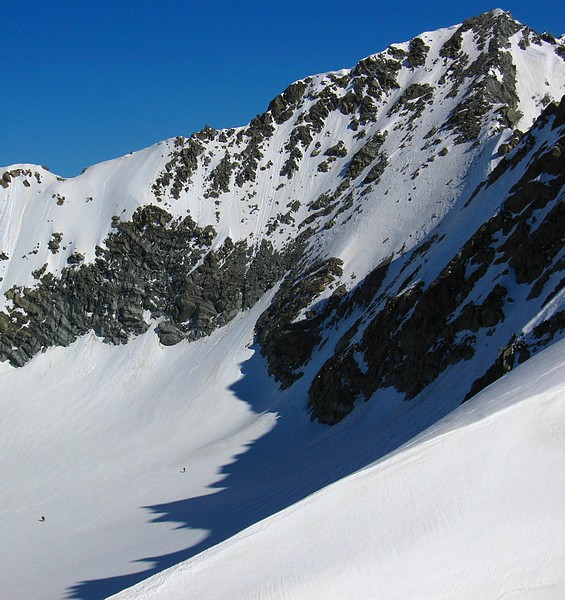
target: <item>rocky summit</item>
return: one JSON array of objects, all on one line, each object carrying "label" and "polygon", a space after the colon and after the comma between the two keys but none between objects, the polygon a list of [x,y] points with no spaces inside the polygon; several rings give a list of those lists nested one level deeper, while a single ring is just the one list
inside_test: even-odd
[{"label": "rocky summit", "polygon": [[265,304],[255,326],[256,342],[281,390],[300,383],[312,418],[333,425],[381,389],[392,387],[411,403],[430,385],[439,386],[448,371],[460,377],[459,403],[563,335],[563,249],[565,150],[565,51],[562,41],[533,31],[498,9],[452,27],[421,35],[363,59],[351,69],[317,75],[293,83],[245,127],[219,131],[208,126],[187,138],[179,137],[87,169],[77,178],[65,180],[36,165],[15,165],[0,171],[0,360],[25,369],[31,358],[53,346],[67,346],[91,331],[109,344],[125,344],[151,329],[164,346],[189,343],[208,335],[263,299]]}]

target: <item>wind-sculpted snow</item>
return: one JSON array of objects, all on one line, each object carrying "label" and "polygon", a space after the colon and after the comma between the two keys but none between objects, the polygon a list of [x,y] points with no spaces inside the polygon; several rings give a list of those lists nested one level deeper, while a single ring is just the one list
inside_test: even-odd
[{"label": "wind-sculpted snow", "polygon": [[[89,168],[67,181],[36,165],[15,165],[0,170],[0,356],[3,386],[0,406],[6,422],[2,468],[8,546],[18,547],[21,524],[31,539],[38,517],[48,512],[39,549],[11,553],[8,571],[20,573],[29,552],[49,571],[40,555],[54,545],[61,553],[46,597],[59,597],[64,587],[72,598],[96,598],[115,592],[218,543],[394,449],[530,357],[546,350],[563,336],[563,222],[565,134],[565,52],[561,40],[537,34],[498,9],[447,29],[426,33],[361,60],[351,69],[316,75],[293,83],[247,126],[228,130],[204,129]],[[147,506],[159,522],[181,523],[186,536],[137,520],[131,517],[132,507]],[[21,576],[14,598],[37,597],[39,588]],[[110,552],[101,553],[115,527],[125,534]],[[49,524],[55,519],[69,543],[58,545]],[[139,559],[151,563],[137,575],[128,561]],[[35,477],[46,498],[30,489],[29,477]],[[36,419],[46,419],[45,432],[38,429]],[[26,526],[17,520],[21,505]],[[88,514],[81,523],[81,502]]]}]

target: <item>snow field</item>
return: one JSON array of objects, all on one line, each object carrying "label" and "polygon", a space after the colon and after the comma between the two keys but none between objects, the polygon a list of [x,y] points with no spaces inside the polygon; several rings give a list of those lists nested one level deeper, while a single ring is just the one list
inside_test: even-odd
[{"label": "snow field", "polygon": [[273,599],[345,598],[416,599],[424,598],[546,600],[560,598],[565,591],[562,499],[565,493],[565,437],[562,424],[565,420],[564,342],[558,343],[538,355],[390,455],[244,531],[216,547],[113,597],[117,600],[175,600],[190,597],[206,598]]}]

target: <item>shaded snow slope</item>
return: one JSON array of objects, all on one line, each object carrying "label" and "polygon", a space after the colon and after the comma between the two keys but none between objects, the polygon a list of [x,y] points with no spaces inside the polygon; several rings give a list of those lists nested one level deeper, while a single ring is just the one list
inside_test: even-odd
[{"label": "shaded snow slope", "polygon": [[[210,486],[224,477],[220,471],[254,440],[272,428],[274,416],[256,414],[227,388],[239,377],[238,363],[251,353],[244,348],[252,334],[252,321],[238,321],[217,336],[202,343],[165,350],[152,334],[141,336],[125,347],[108,347],[92,335],[82,339],[69,349],[49,350],[26,368],[26,378],[6,364],[0,365],[2,388],[0,403],[3,424],[0,433],[1,458],[0,527],[2,532],[0,594],[4,598],[63,598],[70,587],[81,580],[122,575],[140,570],[131,560],[178,551],[204,539],[209,533],[198,528],[176,532],[170,524],[148,525],[152,514],[142,507],[175,500],[186,495],[201,496],[212,492]],[[101,597],[106,594],[98,589],[95,593],[72,597]],[[178,472],[183,466],[190,471],[185,477]],[[46,523],[37,522],[41,515],[46,516]]]},{"label": "shaded snow slope", "polygon": [[390,455],[244,531],[224,543],[115,596],[116,600],[172,600],[188,598],[217,599],[279,599],[344,598],[417,599],[421,598],[543,600],[557,599],[565,593],[564,559],[565,555],[563,500],[565,493],[565,439],[562,425],[565,420],[565,342],[560,342],[529,361]]},{"label": "shaded snow slope", "polygon": [[109,346],[90,334],[68,348],[49,349],[20,370],[0,363],[1,393],[0,466],[0,528],[3,542],[0,548],[0,595],[12,600],[76,598],[93,600],[106,597],[214,545],[393,450],[458,405],[449,394],[429,402],[405,403],[394,390],[386,390],[340,425],[331,428],[310,422],[305,402],[306,389],[299,383],[282,393],[268,374],[266,364],[252,344],[255,320],[269,298],[207,338],[166,349],[151,331],[120,347]]}]

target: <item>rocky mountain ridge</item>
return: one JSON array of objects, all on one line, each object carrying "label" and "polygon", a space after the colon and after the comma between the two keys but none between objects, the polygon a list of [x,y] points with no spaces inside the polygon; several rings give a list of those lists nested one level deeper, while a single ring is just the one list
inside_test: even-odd
[{"label": "rocky mountain ridge", "polygon": [[[0,319],[0,359],[20,367],[50,345],[67,346],[90,329],[109,343],[121,344],[153,327],[164,346],[204,337],[256,303],[269,290],[276,288],[271,304],[257,322],[256,335],[271,372],[284,388],[307,376],[312,417],[333,424],[349,413],[357,400],[371,398],[379,389],[393,386],[409,400],[439,380],[447,367],[460,369],[470,395],[563,333],[562,298],[563,105],[553,104],[565,94],[565,50],[560,40],[538,34],[498,9],[465,21],[462,25],[422,35],[361,60],[353,69],[313,76],[292,84],[246,127],[222,131],[207,127],[188,138],[180,137],[117,160],[92,167],[73,180],[62,180],[40,167],[23,165],[6,168],[0,179],[0,277],[4,296]],[[311,360],[322,368],[304,375]]]}]

